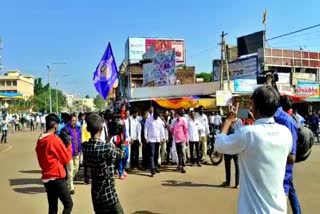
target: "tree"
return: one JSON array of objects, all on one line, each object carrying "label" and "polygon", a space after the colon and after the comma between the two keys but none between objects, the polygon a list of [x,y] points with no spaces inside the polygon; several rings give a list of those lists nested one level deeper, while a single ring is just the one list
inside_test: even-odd
[{"label": "tree", "polygon": [[86,95],[85,98],[88,99],[91,97],[88,95]]},{"label": "tree", "polygon": [[102,97],[98,94],[99,95],[96,95],[95,99],[94,97],[94,102],[95,106],[98,110],[102,110],[105,106],[105,102]]},{"label": "tree", "polygon": [[[37,111],[44,112],[44,111],[49,112],[49,96],[49,84],[43,85],[42,80],[41,78],[37,78],[36,80],[35,78],[34,89],[34,96],[30,98],[29,98],[31,109],[32,107],[33,111]],[[59,110],[61,107],[66,105],[66,98],[63,93],[63,92],[57,89],[55,89],[51,88],[51,91],[52,105],[54,112],[56,109],[56,102],[58,101]],[[58,100],[57,98],[56,94],[57,96],[58,94]]]},{"label": "tree", "polygon": [[203,72],[201,73],[196,74],[196,78],[203,78],[203,82],[211,82],[212,80],[212,74],[210,73]]}]

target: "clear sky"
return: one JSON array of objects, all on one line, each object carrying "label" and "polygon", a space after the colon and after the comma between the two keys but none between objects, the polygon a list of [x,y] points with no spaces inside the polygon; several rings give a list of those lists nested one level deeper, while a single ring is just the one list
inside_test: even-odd
[{"label": "clear sky", "polygon": [[[14,69],[19,69],[25,74],[30,74],[43,77],[47,81],[46,65],[58,62],[66,62],[66,64],[51,65],[53,73],[53,82],[59,81],[61,88],[69,92],[74,92],[79,95],[96,95],[92,80],[92,75],[109,41],[110,41],[118,64],[123,60],[125,43],[128,36],[139,37],[161,37],[184,38],[186,43],[187,64],[196,66],[197,72],[212,72],[212,58],[219,57],[219,47],[220,35],[222,30],[228,33],[227,42],[235,44],[236,37],[258,31],[263,29],[262,16],[265,7],[268,11],[267,36],[268,38],[309,26],[320,23],[320,0],[177,0],[28,0],[0,0],[0,35],[3,40],[3,49],[0,53],[4,66],[3,71]],[[271,47],[300,48],[315,50],[320,50],[320,27],[299,34],[270,42]],[[203,53],[207,49],[212,50]]]}]

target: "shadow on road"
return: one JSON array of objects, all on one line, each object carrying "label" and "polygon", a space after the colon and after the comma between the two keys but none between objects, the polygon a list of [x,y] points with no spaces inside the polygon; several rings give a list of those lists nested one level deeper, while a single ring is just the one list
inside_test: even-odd
[{"label": "shadow on road", "polygon": [[22,170],[18,172],[23,173],[36,174],[41,174],[41,170]]},{"label": "shadow on road", "polygon": [[29,194],[34,194],[45,193],[46,191],[44,187],[25,187],[23,188],[13,188],[14,191],[18,193]]},{"label": "shadow on road", "polygon": [[179,181],[171,180],[167,180],[161,185],[165,186],[174,187],[211,187],[224,188],[219,185],[203,184],[190,182],[188,181]]},{"label": "shadow on road", "polygon": [[131,214],[162,214],[160,213],[156,213],[148,211],[136,211],[133,213]]},{"label": "shadow on road", "polygon": [[23,178],[19,179],[9,179],[10,186],[26,185],[35,184],[42,185],[42,182],[40,178]]}]

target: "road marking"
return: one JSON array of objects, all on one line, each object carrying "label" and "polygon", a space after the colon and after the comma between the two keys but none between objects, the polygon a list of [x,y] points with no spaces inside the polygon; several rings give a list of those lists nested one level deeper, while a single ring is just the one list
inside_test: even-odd
[{"label": "road marking", "polygon": [[0,150],[0,154],[2,152],[5,152],[13,148],[13,146],[9,145],[7,146],[9,147],[3,150]]}]

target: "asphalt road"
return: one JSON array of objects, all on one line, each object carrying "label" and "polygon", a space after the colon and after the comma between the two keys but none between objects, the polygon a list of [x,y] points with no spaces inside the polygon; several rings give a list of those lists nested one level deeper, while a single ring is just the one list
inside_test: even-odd
[{"label": "asphalt road", "polygon": [[[172,214],[179,213],[183,214],[236,213],[237,209],[237,202],[238,190],[217,187],[224,179],[224,167],[223,163],[219,166],[187,167],[187,174],[182,174],[178,173],[172,168],[165,169],[153,178],[149,177],[149,173],[143,172],[137,172],[129,175],[126,181],[117,180],[117,189],[126,214],[130,213],[143,214]],[[40,172],[36,158],[35,151],[36,140],[40,133],[19,132],[15,134],[9,133],[9,145],[0,144],[0,203],[1,213],[15,214],[16,213],[40,214],[47,213],[47,204],[45,190],[40,179]],[[316,145],[313,149],[313,153],[308,161],[296,165],[294,181],[301,205],[303,213],[319,213],[319,199],[317,195],[320,191],[320,147]],[[78,181],[76,187],[76,193],[73,197],[74,205],[73,213],[78,214],[88,214],[93,213],[90,192],[90,186]]]}]

